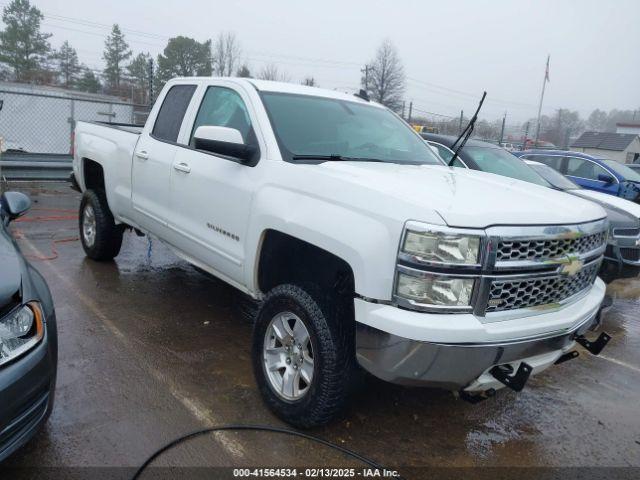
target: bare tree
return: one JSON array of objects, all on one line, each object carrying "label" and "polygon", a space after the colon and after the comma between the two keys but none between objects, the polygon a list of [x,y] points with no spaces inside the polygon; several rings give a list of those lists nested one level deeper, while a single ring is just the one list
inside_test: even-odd
[{"label": "bare tree", "polygon": [[271,63],[265,65],[261,70],[258,76],[259,79],[264,80],[268,80],[284,82],[290,82],[290,78],[289,75],[283,72],[280,72],[278,66],[275,64]]},{"label": "bare tree", "polygon": [[240,44],[234,32],[219,33],[212,49],[212,61],[215,74],[219,76],[231,76],[236,71],[240,61],[241,51]]},{"label": "bare tree", "polygon": [[377,50],[375,58],[371,61],[366,70],[366,77],[362,81],[363,87],[368,90],[372,99],[396,111],[400,111],[402,104],[402,96],[405,90],[405,75],[403,66],[396,49],[389,39],[385,39]]},{"label": "bare tree", "polygon": [[316,82],[314,77],[312,76],[308,76],[310,77],[305,77],[301,83],[303,85],[308,86],[315,87],[317,86],[317,82]]}]

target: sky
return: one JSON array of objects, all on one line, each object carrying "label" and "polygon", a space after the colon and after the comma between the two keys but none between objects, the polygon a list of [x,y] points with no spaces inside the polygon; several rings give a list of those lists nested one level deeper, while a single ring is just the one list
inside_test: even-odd
[{"label": "sky", "polygon": [[[640,109],[640,1],[636,0],[440,0],[436,1],[326,0],[312,2],[301,0],[163,0],[31,0],[45,15],[42,30],[53,34],[49,42],[56,48],[66,39],[75,47],[82,62],[95,69],[103,68],[102,53],[110,24],[119,23],[134,53],[140,52],[161,53],[169,37],[183,35],[203,41],[226,31],[235,32],[241,44],[244,58],[253,73],[268,63],[274,63],[295,82],[312,75],[321,87],[350,91],[359,88],[362,67],[372,59],[379,44],[387,37],[397,48],[407,76],[406,101],[412,101],[416,112],[431,112],[450,116],[471,115],[484,89],[488,94],[481,117],[490,120],[501,118],[506,113],[508,123],[518,123],[536,117],[547,55],[551,56],[550,81],[547,85],[542,114],[552,115],[557,108],[569,108],[586,117],[594,109]],[[1,0],[0,5],[5,6],[9,0]]]}]

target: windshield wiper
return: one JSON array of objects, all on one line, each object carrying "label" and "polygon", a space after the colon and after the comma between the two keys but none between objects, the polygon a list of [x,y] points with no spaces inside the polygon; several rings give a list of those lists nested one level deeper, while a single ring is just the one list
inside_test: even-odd
[{"label": "windshield wiper", "polygon": [[451,167],[453,163],[471,135],[473,131],[478,114],[482,106],[486,96],[486,90],[483,94],[475,113],[465,128],[460,135],[456,140],[451,147],[452,151],[458,144],[453,156],[447,165]]},{"label": "windshield wiper", "polygon": [[364,157],[351,157],[343,156],[338,154],[324,155],[314,155],[295,155],[291,158],[294,160],[308,160],[331,161],[350,161],[373,162],[379,162],[386,163],[386,161],[381,159],[370,158]]}]

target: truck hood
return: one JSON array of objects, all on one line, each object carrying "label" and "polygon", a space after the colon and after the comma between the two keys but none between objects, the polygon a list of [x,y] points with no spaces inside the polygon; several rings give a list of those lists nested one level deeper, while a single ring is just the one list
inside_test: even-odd
[{"label": "truck hood", "polygon": [[[390,202],[396,199],[403,203],[413,205],[411,212],[433,210],[451,227],[484,228],[495,225],[536,225],[584,223],[607,217],[606,213],[600,206],[572,195],[522,181],[479,171],[432,165],[403,165],[391,163],[356,162],[327,162],[314,166],[310,166],[340,179],[388,197]],[[406,218],[416,220],[421,218]]]},{"label": "truck hood", "polygon": [[571,193],[596,202],[602,205],[608,205],[624,211],[639,219],[640,217],[640,205],[629,200],[612,195],[587,189],[578,189],[576,190],[572,190]]}]

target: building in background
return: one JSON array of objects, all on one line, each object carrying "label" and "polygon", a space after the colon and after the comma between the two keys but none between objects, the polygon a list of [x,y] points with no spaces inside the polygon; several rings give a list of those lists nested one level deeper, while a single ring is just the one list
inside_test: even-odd
[{"label": "building in background", "polygon": [[124,102],[118,97],[80,92],[57,87],[6,82],[0,82],[0,135],[3,151],[19,151],[32,153],[69,154],[71,134],[76,121],[95,121],[115,123],[136,123],[143,122],[147,112],[138,106]]},{"label": "building in background", "polygon": [[614,160],[624,163],[636,163],[640,162],[640,135],[633,133],[622,133],[594,132],[590,131],[584,133],[571,145],[571,149],[591,155]]},{"label": "building in background", "polygon": [[616,133],[627,134],[633,134],[640,135],[640,123],[628,122],[623,122],[619,123],[616,123]]}]

